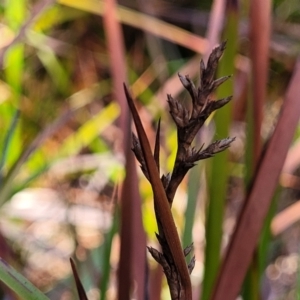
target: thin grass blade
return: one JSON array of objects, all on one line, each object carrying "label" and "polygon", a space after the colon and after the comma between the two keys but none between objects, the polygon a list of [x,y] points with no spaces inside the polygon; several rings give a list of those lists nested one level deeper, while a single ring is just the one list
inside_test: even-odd
[{"label": "thin grass blade", "polygon": [[[124,46],[121,25],[118,18],[118,8],[117,3],[113,0],[107,0],[103,8],[104,18],[104,28],[110,56],[110,63],[113,82],[113,89],[115,97],[121,108],[121,114],[118,121],[119,126],[124,133],[123,140],[123,147],[126,160],[125,168],[126,172],[126,176],[121,191],[121,218],[120,222],[121,230],[121,246],[118,278],[119,282],[118,295],[119,299],[129,299],[132,289],[133,281],[136,285],[136,298],[143,299],[145,295],[146,245],[146,236],[143,228],[141,206],[141,201],[138,189],[138,181],[135,162],[131,150],[131,122],[128,108],[123,90],[123,82],[127,82],[127,71]],[[98,2],[99,7],[97,11],[98,13],[102,3]]]},{"label": "thin grass blade", "polygon": [[[246,187],[248,187],[256,168],[261,152],[262,147],[261,130],[263,115],[263,108],[265,103],[268,73],[269,47],[270,33],[271,1],[259,1],[255,0],[250,3],[250,48],[252,66],[250,90],[247,118],[247,131],[248,131],[246,143],[246,158],[246,176],[245,181]],[[260,300],[260,294],[259,287],[261,258],[258,250],[253,257],[253,261],[249,269],[245,282],[243,296],[245,300]],[[264,31],[260,29],[264,27]]]},{"label": "thin grass blade", "polygon": [[11,142],[14,133],[17,125],[18,119],[19,121],[20,111],[18,110],[16,110],[4,140],[1,153],[2,154],[0,160],[0,188],[2,184],[3,172],[3,168],[7,160],[7,155]]},{"label": "thin grass blade", "polygon": [[70,258],[70,262],[72,270],[76,285],[78,294],[80,300],[88,300],[86,293],[80,279],[74,262],[72,258]]},{"label": "thin grass blade", "polygon": [[263,109],[266,97],[266,94],[268,75],[269,50],[271,19],[271,0],[265,1],[254,0],[250,2],[250,48],[252,64],[252,76],[251,80],[252,100],[254,108],[253,112],[254,126],[254,139],[253,144],[254,158],[255,166],[261,154],[262,141],[261,140],[261,127],[263,116]]},{"label": "thin grass blade", "polygon": [[[11,95],[7,101],[0,106],[0,111],[2,126],[2,134],[1,135],[9,130],[10,122],[14,119],[15,107],[19,108],[21,99],[22,89],[24,62],[24,45],[20,43],[14,45],[7,51],[5,56],[6,66],[4,72],[7,84],[9,85],[11,91]],[[15,34],[18,32],[24,21],[26,13],[26,4],[24,0],[17,1],[13,0],[7,6],[5,10],[5,18],[8,25]],[[7,164],[10,164],[17,159],[21,152],[22,146],[20,128],[17,124],[10,142],[10,148],[9,155],[6,156],[6,160]]]},{"label": "thin grass blade", "polygon": [[[229,174],[229,169],[228,152],[225,151],[212,158],[210,162],[209,175],[208,192],[210,200],[208,206],[206,220],[206,240],[204,273],[202,299],[206,300],[210,298],[215,280],[217,276],[221,260],[221,248],[223,233],[223,221]],[[233,3],[229,2],[226,15],[227,21],[223,35],[224,39],[229,40],[223,57],[219,64],[218,77],[234,74],[234,62],[237,51],[238,15],[238,8],[237,3]],[[232,103],[230,103],[215,113],[215,124],[216,130],[215,139],[219,136],[229,136],[229,132],[232,116]],[[233,94],[233,81],[229,80],[217,89],[217,97],[220,98]]]},{"label": "thin grass blade", "polygon": [[[190,170],[188,182],[188,194],[187,205],[184,218],[185,222],[184,227],[182,238],[182,243],[184,247],[187,247],[191,242],[193,240],[192,235],[196,212],[198,196],[199,191],[201,187],[200,179],[201,177],[201,173],[203,169],[203,164],[200,162]],[[187,263],[189,260],[189,256],[187,256],[186,259]]]},{"label": "thin grass blade", "polygon": [[48,298],[30,282],[18,272],[9,265],[2,259],[0,257],[0,280],[6,284],[9,287],[18,295],[19,295],[20,299],[29,300],[49,300]]},{"label": "thin grass blade", "polygon": [[276,188],[281,170],[290,145],[292,141],[294,132],[299,120],[300,114],[299,98],[300,92],[299,79],[300,81],[300,60],[298,60],[289,86],[277,125],[269,142],[265,153],[260,163],[250,191],[247,197],[246,204],[241,213],[237,223],[236,228],[231,240],[214,289],[214,293],[211,299],[216,300],[224,299],[225,293],[228,300],[234,300],[238,296],[243,281],[255,250],[263,224],[271,203],[272,196]]},{"label": "thin grass blade", "polygon": [[163,230],[172,256],[181,281],[183,291],[184,299],[188,300],[192,300],[192,290],[189,272],[185,260],[177,231],[171,212],[168,200],[159,175],[155,161],[153,157],[149,142],[139,116],[133,102],[133,100],[126,86],[124,85],[127,101],[133,117],[144,157],[149,175],[153,193],[154,195],[154,205],[156,214],[159,222],[161,222],[161,226]]}]

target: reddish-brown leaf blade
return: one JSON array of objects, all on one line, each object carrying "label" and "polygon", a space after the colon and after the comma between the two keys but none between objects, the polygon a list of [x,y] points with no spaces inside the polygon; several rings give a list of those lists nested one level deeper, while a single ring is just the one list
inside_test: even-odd
[{"label": "reddish-brown leaf blade", "polygon": [[223,300],[225,294],[227,300],[233,300],[237,297],[254,252],[264,220],[267,214],[273,194],[277,185],[279,176],[289,147],[292,141],[295,129],[298,123],[300,115],[300,107],[299,103],[300,97],[300,60],[298,60],[289,86],[278,122],[264,155],[259,166],[251,188],[247,197],[245,206],[242,211],[236,226],[236,228],[229,246],[213,293],[212,300]]},{"label": "reddish-brown leaf blade", "polygon": [[103,22],[107,42],[108,52],[109,53],[114,95],[121,108],[121,113],[118,124],[124,134],[123,139],[123,148],[125,153],[126,161],[125,169],[126,171],[126,176],[121,189],[121,218],[120,222],[121,232],[121,245],[119,266],[118,279],[118,299],[126,300],[131,298],[133,289],[133,285],[135,285],[135,297],[142,300],[145,296],[145,288],[146,242],[146,238],[142,222],[141,201],[138,189],[138,183],[134,159],[131,152],[131,138],[130,119],[129,112],[123,89],[123,84],[126,80],[126,56],[125,52],[121,25],[118,20],[117,11],[117,4],[115,0],[105,1],[105,12]]},{"label": "reddish-brown leaf blade", "polygon": [[84,289],[78,274],[76,268],[75,264],[72,258],[70,258],[70,262],[71,264],[72,270],[74,277],[78,293],[79,299],[82,300],[88,300],[87,296]]},{"label": "reddish-brown leaf blade", "polygon": [[132,114],[142,149],[147,167],[154,196],[155,210],[157,217],[161,223],[162,228],[176,267],[180,277],[185,299],[190,300],[192,299],[192,291],[190,277],[181,246],[180,241],[172,215],[165,191],[161,182],[155,161],[151,151],[150,145],[138,113],[134,105],[133,100],[125,84],[124,83],[124,88],[128,104]]},{"label": "reddish-brown leaf blade", "polygon": [[252,65],[252,86],[251,86],[253,102],[254,138],[253,148],[254,154],[254,164],[256,165],[260,156],[262,144],[261,141],[261,128],[263,116],[263,108],[265,103],[268,75],[269,47],[271,19],[271,0],[264,1],[254,0],[250,2],[250,42]]},{"label": "reddish-brown leaf blade", "polygon": [[[103,18],[103,22],[105,34],[108,50],[110,62],[110,68],[112,77],[113,85],[113,93],[121,108],[121,115],[119,121],[120,127],[124,130],[128,126],[127,113],[128,109],[126,103],[123,91],[123,82],[125,82],[127,78],[127,72],[125,62],[126,62],[123,37],[122,34],[121,24],[118,22],[117,13],[116,0],[109,0],[105,2],[105,12]],[[126,143],[126,139],[124,137],[124,143]]]}]

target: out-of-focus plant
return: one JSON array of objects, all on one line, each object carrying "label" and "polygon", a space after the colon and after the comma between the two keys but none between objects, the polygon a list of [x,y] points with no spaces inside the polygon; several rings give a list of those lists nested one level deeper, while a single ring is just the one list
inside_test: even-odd
[{"label": "out-of-focus plant", "polygon": [[[150,257],[150,266],[145,265],[145,237],[133,236],[146,230],[149,244],[155,248],[155,239],[153,232],[157,230],[152,209],[151,192],[143,177],[135,174],[134,158],[126,165],[130,186],[137,189],[130,194],[123,190],[120,204],[109,200],[112,188],[121,176],[124,146],[130,139],[121,140],[122,132],[129,131],[122,82],[129,82],[133,93],[143,104],[135,103],[150,143],[155,144],[152,121],[163,117],[160,142],[160,168],[164,174],[171,173],[176,155],[176,130],[167,117],[165,96],[173,92],[169,102],[178,97],[182,99],[181,106],[190,110],[192,106],[181,93],[185,87],[178,85],[178,69],[183,82],[197,80],[200,57],[207,58],[210,51],[221,39],[228,40],[226,53],[216,72],[218,77],[234,73],[233,79],[223,85],[213,96],[217,98],[233,93],[233,100],[213,117],[207,119],[193,145],[197,148],[204,142],[209,145],[213,135],[216,139],[229,135],[238,136],[231,150],[215,156],[207,164],[201,163],[190,174],[188,183],[183,179],[175,194],[183,201],[174,201],[172,212],[185,247],[194,239],[196,263],[192,278],[195,297],[206,299],[228,296],[234,298],[241,290],[241,282],[250,263],[249,254],[258,238],[256,225],[262,228],[262,218],[269,206],[271,194],[266,185],[277,185],[277,178],[266,175],[259,178],[266,186],[257,198],[262,202],[251,200],[261,182],[257,182],[257,176],[269,161],[276,170],[271,175],[278,174],[282,164],[274,155],[281,158],[287,149],[296,123],[297,106],[281,124],[285,124],[283,134],[276,144],[285,147],[273,155],[264,143],[271,136],[276,123],[282,102],[289,107],[290,98],[298,99],[298,91],[293,83],[286,99],[284,95],[292,73],[297,78],[296,58],[299,52],[299,17],[295,1],[261,2],[259,12],[255,1],[251,2],[250,31],[247,23],[249,8],[246,3],[213,1],[211,13],[207,12],[208,2],[195,9],[188,9],[175,3],[151,6],[151,1],[138,12],[138,4],[108,6],[114,1],[71,1],[67,0],[25,1],[14,0],[0,3],[0,64],[3,68],[0,84],[0,156],[1,256],[16,269],[21,270],[51,298],[57,299],[71,287],[70,279],[64,270],[54,280],[49,271],[50,263],[43,258],[53,251],[65,261],[74,253],[73,273],[76,278],[78,292],[84,297],[97,298],[100,290],[102,300],[126,297],[116,291],[115,279],[118,260],[118,235],[122,236],[121,252],[123,256],[118,277],[121,288],[125,287],[127,297],[156,299],[168,292],[162,278],[161,270]],[[248,299],[257,299],[267,280],[274,294],[273,282],[282,286],[280,279],[287,272],[296,276],[294,269],[285,268],[299,253],[287,237],[298,225],[297,202],[284,209],[290,203],[278,193],[264,225],[264,230],[244,286],[244,293]],[[64,219],[42,221],[46,217],[31,219],[25,214],[18,215],[15,205],[29,205],[34,192],[41,187],[46,187],[62,197]],[[289,154],[280,181],[283,190],[296,188],[297,149],[299,134],[297,129],[294,148]],[[86,225],[83,212],[92,203],[92,212],[106,210],[108,218],[100,216],[96,225]],[[295,287],[292,282],[280,293],[299,293],[299,287]],[[270,231],[275,236],[274,243],[283,242],[279,234],[285,237],[283,246],[273,247]],[[268,27],[272,16],[273,23],[271,41],[268,45]],[[45,199],[42,195],[32,211],[37,212]],[[183,28],[196,28],[195,32],[203,34],[207,30],[206,39]],[[60,252],[61,239],[68,245],[68,252]],[[259,159],[255,147],[265,149],[263,157]],[[80,208],[80,217],[74,217],[72,208]],[[36,232],[47,235],[46,239],[32,237]],[[136,198],[138,181],[143,200]],[[52,223],[60,228],[51,237]],[[188,184],[188,202],[184,216],[186,190]],[[10,277],[8,270],[4,269],[3,281]],[[57,197],[52,195],[51,204],[55,208]],[[38,262],[39,253],[43,251],[42,266]],[[258,106],[252,105],[254,100],[263,99]],[[227,282],[232,273],[239,278]],[[63,227],[68,233],[59,239]],[[283,211],[277,215],[277,202]],[[247,92],[247,83],[251,83],[251,93]],[[248,248],[240,251],[242,241]],[[196,294],[201,284],[202,296]],[[246,197],[240,195],[244,185]],[[242,206],[242,217],[236,218]],[[234,223],[238,225],[232,237]],[[251,202],[242,204],[244,197]],[[123,32],[124,48],[120,39]],[[142,213],[144,229],[140,223]],[[173,119],[178,121],[173,109]],[[223,258],[229,241],[230,246]],[[217,288],[213,288],[217,277]],[[131,153],[127,148],[126,157]],[[96,239],[91,233],[97,232]],[[270,258],[269,247],[273,252]]]}]

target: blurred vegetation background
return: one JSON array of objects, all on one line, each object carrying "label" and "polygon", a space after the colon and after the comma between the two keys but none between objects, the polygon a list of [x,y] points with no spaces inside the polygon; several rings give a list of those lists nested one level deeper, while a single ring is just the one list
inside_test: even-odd
[{"label": "blurred vegetation background", "polygon": [[[126,173],[136,171],[125,166],[129,123],[121,85],[124,80],[130,85],[150,140],[154,142],[157,119],[162,118],[161,155],[161,167],[165,174],[171,170],[175,155],[176,131],[168,112],[166,93],[178,98],[189,107],[189,98],[179,81],[176,73],[189,74],[197,83],[200,58],[206,60],[212,48],[227,39],[227,49],[220,63],[218,76],[232,75],[232,79],[221,87],[213,98],[220,98],[233,95],[232,103],[215,114],[203,127],[195,146],[229,136],[235,136],[236,140],[229,150],[209,160],[200,162],[190,173],[177,192],[172,210],[184,247],[194,242],[196,264],[192,277],[195,299],[209,299],[224,250],[230,238],[264,146],[274,130],[300,50],[300,3],[295,0],[253,1],[196,1],[192,0],[164,1],[136,1],[56,0],[12,0],[0,2],[0,256],[27,278],[51,299],[75,299],[76,292],[69,261],[70,256],[75,259],[80,277],[89,299],[116,299],[120,288],[117,283],[126,275],[118,266],[123,241],[130,241],[146,255],[144,237],[147,236],[147,245],[154,245],[156,226],[150,185],[139,170],[136,178],[120,193],[120,185]],[[299,177],[300,155],[300,128],[298,124],[293,142],[287,156],[258,247],[258,260],[254,259],[241,293],[242,299],[298,299],[300,295],[299,253],[300,237]],[[133,258],[130,262],[138,266],[126,274],[129,279],[145,275],[144,298],[140,298],[141,285],[131,282],[132,299],[168,299],[169,292],[160,269],[148,255],[146,267]],[[124,233],[125,220],[143,224],[140,229],[141,239],[137,237],[135,230]],[[0,299],[21,299],[4,285],[0,283]],[[132,208],[129,203],[137,183],[139,192]],[[134,249],[128,248],[127,255],[133,255]]]}]

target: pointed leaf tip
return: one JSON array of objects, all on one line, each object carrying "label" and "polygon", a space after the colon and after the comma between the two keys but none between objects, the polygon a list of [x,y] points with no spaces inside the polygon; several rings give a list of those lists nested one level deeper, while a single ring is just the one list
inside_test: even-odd
[{"label": "pointed leaf tip", "polygon": [[74,262],[72,258],[70,258],[70,262],[72,270],[76,285],[78,294],[80,300],[88,300],[86,293],[80,279]]}]

